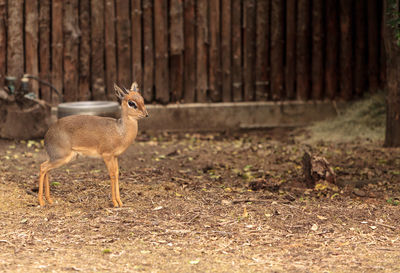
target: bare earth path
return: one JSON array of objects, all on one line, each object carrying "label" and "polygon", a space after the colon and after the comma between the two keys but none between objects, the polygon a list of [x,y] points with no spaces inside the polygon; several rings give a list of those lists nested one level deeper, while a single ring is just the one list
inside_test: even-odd
[{"label": "bare earth path", "polygon": [[[334,168],[340,183],[350,185],[340,189],[327,185],[309,191],[302,185],[301,160],[305,147],[293,137],[300,132],[275,130],[229,135],[167,135],[152,137],[144,135],[120,158],[121,176],[121,197],[125,207],[116,209],[111,207],[109,181],[104,163],[96,159],[80,159],[51,173],[52,193],[55,205],[38,208],[36,195],[39,164],[47,158],[40,142],[20,142],[0,140],[0,272],[400,272],[400,149],[381,149],[381,143],[366,142],[336,143],[319,143],[312,146],[312,153],[326,157]],[[354,190],[354,185],[363,186],[362,190]]]}]

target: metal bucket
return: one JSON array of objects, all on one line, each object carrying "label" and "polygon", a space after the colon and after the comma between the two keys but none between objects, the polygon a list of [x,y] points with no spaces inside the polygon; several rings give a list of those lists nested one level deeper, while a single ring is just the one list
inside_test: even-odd
[{"label": "metal bucket", "polygon": [[60,118],[72,115],[92,115],[108,117],[119,118],[120,116],[120,107],[118,103],[113,101],[81,101],[77,102],[60,103],[57,108],[58,108],[57,114],[58,118]]}]

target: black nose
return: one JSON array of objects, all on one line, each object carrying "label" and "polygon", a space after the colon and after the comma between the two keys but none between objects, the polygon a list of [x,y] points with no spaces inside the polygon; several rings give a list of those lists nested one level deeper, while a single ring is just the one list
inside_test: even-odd
[{"label": "black nose", "polygon": [[146,117],[149,117],[149,115],[150,114],[146,113]]}]

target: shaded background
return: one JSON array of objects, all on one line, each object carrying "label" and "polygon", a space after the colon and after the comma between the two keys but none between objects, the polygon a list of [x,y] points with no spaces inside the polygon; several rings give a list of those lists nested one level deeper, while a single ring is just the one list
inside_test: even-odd
[{"label": "shaded background", "polygon": [[[382,1],[376,0],[357,1],[351,0],[264,0],[107,0],[101,1],[79,0],[0,0],[0,88],[4,83],[5,75],[21,77],[23,73],[38,75],[43,79],[51,82],[63,93],[65,101],[111,99],[113,95],[112,83],[117,82],[127,87],[134,79],[141,84],[146,101],[165,104],[172,102],[210,102],[230,101],[350,99],[361,96],[366,91],[379,89],[385,77],[385,63],[382,36]],[[57,104],[57,97],[51,95],[49,88],[32,82],[31,90],[44,100]]]}]

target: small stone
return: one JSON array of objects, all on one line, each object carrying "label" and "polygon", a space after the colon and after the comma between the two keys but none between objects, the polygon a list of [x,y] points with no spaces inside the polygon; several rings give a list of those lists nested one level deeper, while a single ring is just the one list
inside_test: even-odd
[{"label": "small stone", "polygon": [[356,188],[353,190],[353,193],[357,196],[361,197],[365,197],[366,196],[366,192],[360,189]]}]

